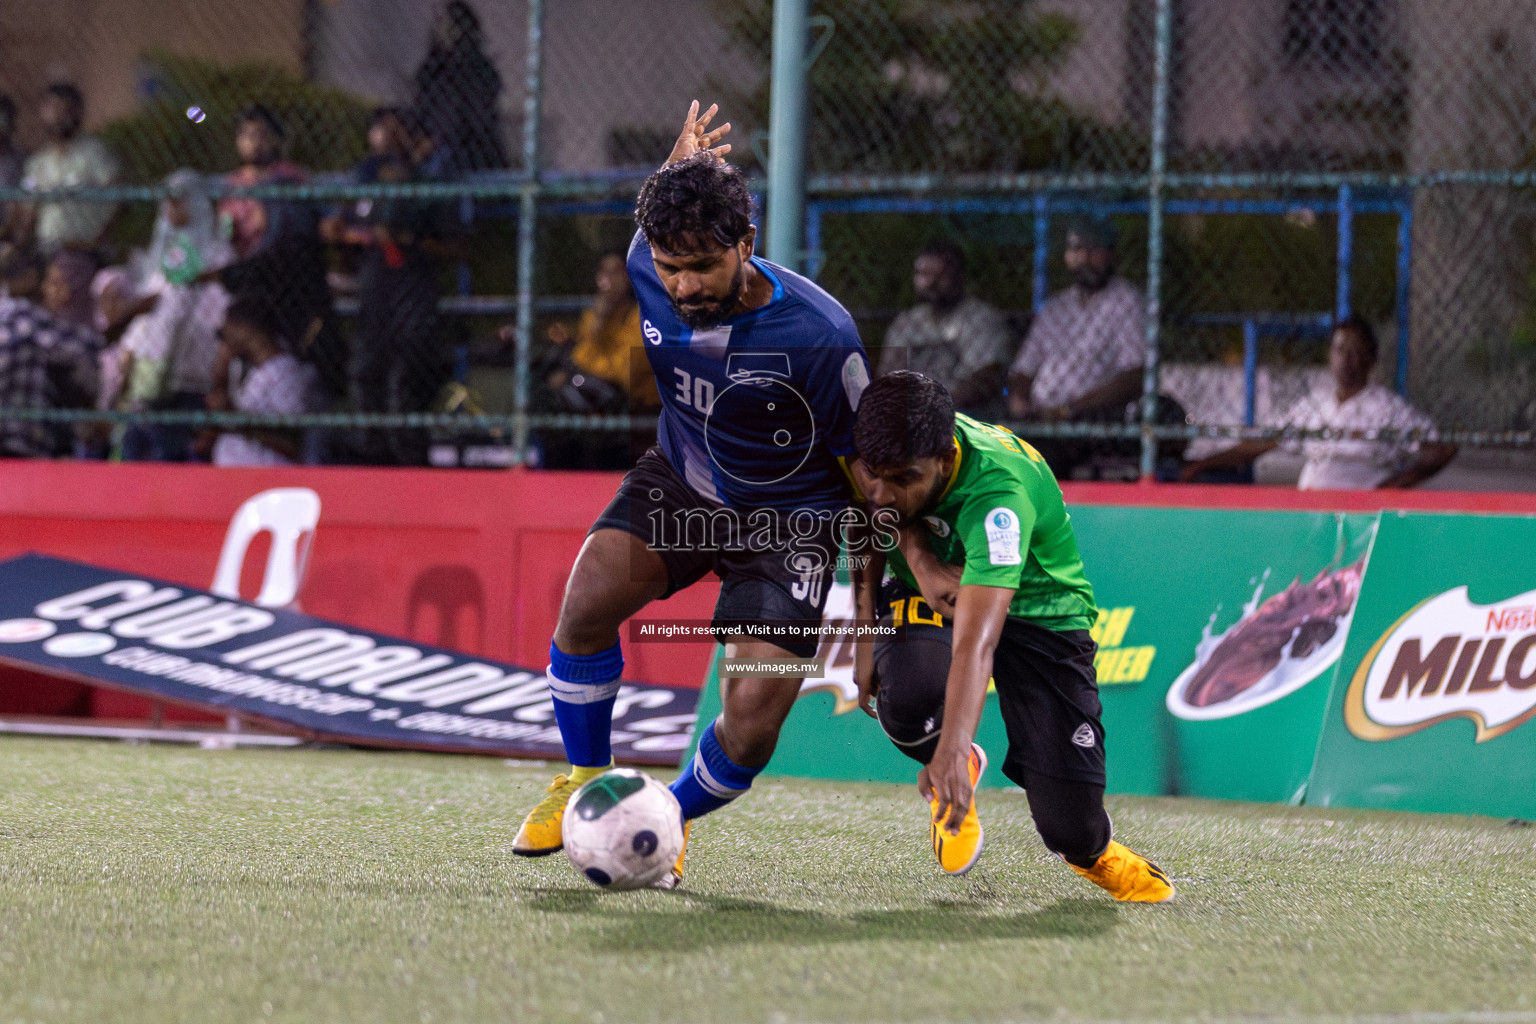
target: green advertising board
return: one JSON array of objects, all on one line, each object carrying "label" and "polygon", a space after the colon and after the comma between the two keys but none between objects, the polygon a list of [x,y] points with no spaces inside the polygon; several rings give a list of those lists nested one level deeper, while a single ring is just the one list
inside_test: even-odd
[{"label": "green advertising board", "polygon": [[1536,631],[1536,519],[1526,517],[1387,513],[1383,516],[1339,676],[1334,682],[1307,796],[1307,803],[1536,818]]},{"label": "green advertising board", "polygon": [[1099,606],[1130,618],[1138,644],[1156,645],[1145,679],[1127,685],[1099,667],[1111,792],[1176,793],[1213,798],[1270,801],[1293,800],[1306,783],[1333,672],[1344,645],[1352,603],[1374,533],[1375,515],[1089,506],[1072,513]]},{"label": "green advertising board", "polygon": [[[1147,794],[1177,792],[1217,798],[1284,801],[1293,797],[1306,782],[1353,598],[1374,531],[1375,516],[1092,506],[1073,510],[1074,522],[1101,612],[1094,628],[1111,792]],[[832,645],[819,652],[829,663],[827,679],[810,681],[786,724],[769,773],[834,779],[905,782],[915,779],[917,766],[888,743],[877,723],[857,709],[850,647]],[[1007,744],[993,696],[976,737],[998,765]],[[827,619],[851,619],[851,593],[842,585],[828,598]],[[718,685],[712,674],[699,706],[699,722],[710,722],[719,710]],[[1305,642],[1290,643],[1290,633],[1307,624]],[[1009,785],[999,772],[991,772],[987,784]],[[1340,586],[1351,601],[1339,604]]]}]

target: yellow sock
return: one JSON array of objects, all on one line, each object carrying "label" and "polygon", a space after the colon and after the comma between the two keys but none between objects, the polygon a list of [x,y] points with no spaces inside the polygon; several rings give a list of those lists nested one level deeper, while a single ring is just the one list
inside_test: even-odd
[{"label": "yellow sock", "polygon": [[579,785],[583,784],[612,768],[615,764],[611,761],[607,766],[572,766],[569,776],[572,781]]}]

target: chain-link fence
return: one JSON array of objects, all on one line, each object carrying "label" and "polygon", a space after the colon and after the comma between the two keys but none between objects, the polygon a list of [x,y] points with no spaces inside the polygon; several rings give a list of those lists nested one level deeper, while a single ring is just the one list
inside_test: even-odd
[{"label": "chain-link fence", "polygon": [[[429,464],[622,467],[655,422],[655,386],[625,360],[639,346],[638,323],[611,257],[629,244],[635,187],[666,156],[690,99],[717,100],[735,126],[733,158],[765,188],[773,0],[647,0],[420,4],[402,0],[240,4],[149,0],[138,6],[85,2],[50,20],[35,2],[0,11],[0,90],[15,98],[10,149],[0,153],[0,265],[15,301],[3,306],[0,382],[8,454]],[[990,352],[988,409],[1059,455],[1076,476],[1171,475],[1238,442],[1381,429],[1377,439],[1439,437],[1468,446],[1530,447],[1536,419],[1536,295],[1531,164],[1536,132],[1536,24],[1522,0],[815,0],[811,3],[803,267],[852,311],[876,362],[886,348],[957,343],[943,331],[954,299],[915,288],[914,259],[936,238],[959,244],[966,294],[997,309],[1008,336]],[[1381,397],[1377,421],[1300,416],[1341,387],[1329,356],[1334,323],[1351,314],[1370,327],[1380,353],[1371,380],[1429,417],[1415,420]],[[77,85],[83,129],[69,132],[74,97],[59,81]],[[903,312],[928,305],[929,340]]]}]

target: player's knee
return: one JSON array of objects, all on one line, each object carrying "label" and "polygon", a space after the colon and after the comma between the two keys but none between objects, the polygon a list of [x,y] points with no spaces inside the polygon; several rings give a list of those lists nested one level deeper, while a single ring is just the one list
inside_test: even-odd
[{"label": "player's knee", "polygon": [[732,762],[742,766],[759,767],[768,764],[776,747],[781,723],[770,719],[760,712],[753,714],[752,709],[738,706],[728,710],[715,725],[715,735],[721,749]]},{"label": "player's knee", "polygon": [[881,726],[893,743],[907,755],[923,763],[930,760],[942,728],[945,692],[950,658],[950,646],[937,640],[915,639],[884,646],[876,654],[877,675],[880,687],[875,706]]},{"label": "player's knee", "polygon": [[563,651],[573,655],[589,654],[607,650],[616,640],[628,606],[620,606],[603,588],[581,580],[573,579],[563,598],[554,637],[555,644]]},{"label": "player's knee", "polygon": [[1102,803],[1103,785],[1050,778],[1030,773],[1026,775],[1026,789],[1032,816],[1044,846],[1080,867],[1090,867],[1107,846],[1111,837],[1111,825]]}]

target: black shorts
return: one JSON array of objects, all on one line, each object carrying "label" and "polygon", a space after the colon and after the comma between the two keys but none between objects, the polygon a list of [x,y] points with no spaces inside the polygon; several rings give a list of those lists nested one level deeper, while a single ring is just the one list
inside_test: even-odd
[{"label": "black shorts", "polygon": [[[1102,713],[1093,661],[1097,649],[1087,630],[1055,631],[1009,616],[994,655],[992,674],[1010,747],[1001,769],[1010,780],[1023,787],[1026,771],[1055,778],[1104,785],[1106,781]],[[936,614],[917,592],[894,579],[885,583],[881,597],[881,621],[906,628],[903,640],[876,642],[874,656],[882,701],[890,688],[927,693],[935,705],[933,714],[942,715],[942,678],[947,678],[953,630],[952,621]],[[910,652],[924,656],[908,656],[902,645],[917,642]]]},{"label": "black shorts", "polygon": [[[819,625],[834,575],[839,547],[833,513],[783,513],[772,510],[735,510],[704,499],[677,473],[659,447],[651,447],[625,476],[616,494],[589,530],[618,529],[640,538],[663,559],[669,578],[662,600],[713,572],[723,581],[712,624],[717,638],[750,633],[754,624],[795,624],[806,628]],[[805,640],[776,638],[770,641],[796,657],[815,657],[820,638],[810,629]]]}]

